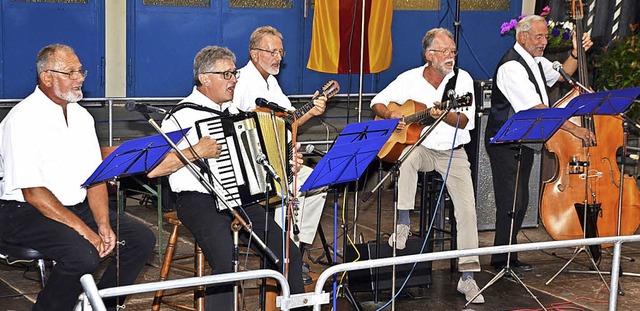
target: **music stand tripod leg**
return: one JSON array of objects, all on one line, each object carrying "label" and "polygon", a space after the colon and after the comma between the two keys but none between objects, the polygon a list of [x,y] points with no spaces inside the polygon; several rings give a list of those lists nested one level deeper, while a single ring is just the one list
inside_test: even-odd
[{"label": "music stand tripod leg", "polygon": [[331,257],[331,254],[330,245],[327,241],[323,228],[321,223],[318,223],[318,231],[321,241],[325,256],[327,260],[327,264],[330,266],[336,264]]},{"label": "music stand tripod leg", "polygon": [[[334,246],[334,256],[333,263],[337,265],[338,250],[337,242],[338,214],[338,199],[340,191],[339,187],[338,186],[330,188],[334,193]],[[348,284],[345,283],[339,286],[342,290],[341,295],[346,298],[349,303],[353,306],[355,310],[359,311],[364,310],[349,288]],[[342,225],[343,233],[343,258],[346,258],[346,253],[348,229],[347,221],[348,219],[347,206],[344,206],[344,224]],[[337,275],[334,275],[333,285],[334,309],[336,309],[337,296],[338,292],[337,281]],[[347,189],[348,185],[344,185],[345,189]]]},{"label": "music stand tripod leg", "polygon": [[[510,265],[511,252],[507,252],[507,258],[506,265],[475,295],[464,305],[464,309],[477,297],[506,274],[508,274],[519,283],[540,306],[543,310],[548,311],[539,300],[524,283],[511,268]],[[512,245],[515,220],[515,216],[517,201],[517,196],[519,188],[519,184],[522,158],[522,144],[518,144],[516,156],[517,162],[517,168],[515,184],[515,188],[511,214],[509,241],[508,245]]]}]

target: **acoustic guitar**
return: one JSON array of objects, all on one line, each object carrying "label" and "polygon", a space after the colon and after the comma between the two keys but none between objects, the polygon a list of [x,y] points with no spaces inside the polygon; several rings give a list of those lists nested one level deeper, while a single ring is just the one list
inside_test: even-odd
[{"label": "acoustic guitar", "polygon": [[[289,124],[293,124],[297,120],[309,111],[314,107],[314,101],[315,97],[308,102],[294,111],[289,113],[289,115],[285,117],[285,121]],[[328,99],[332,97],[339,92],[340,86],[338,82],[334,80],[330,80],[323,85],[321,93]]]},{"label": "acoustic guitar", "polygon": [[[400,156],[405,147],[414,143],[419,139],[421,131],[427,125],[422,125],[421,121],[425,120],[429,115],[429,109],[427,109],[425,104],[412,100],[408,100],[404,104],[400,105],[394,102],[390,102],[386,107],[391,111],[398,112],[402,115],[406,125],[402,131],[394,131],[391,137],[384,145],[378,154],[379,158],[386,162],[391,163],[395,162]],[[454,101],[450,100],[446,101],[437,106],[444,110],[449,109],[455,109],[470,106],[473,101],[473,97],[470,92],[466,94],[458,97]],[[382,119],[376,116],[375,120]]]},{"label": "acoustic guitar", "polygon": [[[296,122],[300,118],[312,109],[314,108],[314,100],[319,96],[316,96],[306,103],[297,109],[293,111],[287,112],[276,112],[275,115],[284,119],[285,122],[290,125]],[[334,80],[330,80],[324,84],[322,88],[321,95],[323,95],[328,99],[332,97],[338,93],[340,89],[340,86],[338,82]],[[253,111],[262,112],[269,112],[269,109],[264,107],[258,107]]]}]

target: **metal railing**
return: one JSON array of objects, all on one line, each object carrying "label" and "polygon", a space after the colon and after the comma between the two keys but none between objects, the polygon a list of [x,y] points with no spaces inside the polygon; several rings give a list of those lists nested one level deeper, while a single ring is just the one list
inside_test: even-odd
[{"label": "metal railing", "polygon": [[[333,266],[322,272],[317,281],[314,293],[316,295],[322,295],[324,285],[329,278],[335,274],[341,272],[365,269],[379,268],[380,267],[448,259],[471,256],[488,255],[501,253],[539,250],[557,248],[574,247],[590,245],[614,244],[610,284],[609,310],[612,311],[616,310],[621,252],[621,244],[629,242],[640,242],[640,235],[633,235],[631,236],[622,236],[582,239],[560,241],[540,242],[523,244],[496,246],[473,249],[448,251],[424,254],[400,256],[393,258],[386,258],[369,260],[360,262],[344,263]],[[314,311],[320,311],[320,304],[315,304]]]},{"label": "metal railing", "polygon": [[556,241],[486,247],[474,249],[446,251],[433,253],[401,256],[339,264],[328,268],[319,276],[313,293],[307,293],[291,295],[286,278],[278,272],[271,270],[258,270],[182,279],[156,282],[98,290],[92,276],[88,274],[80,279],[85,292],[80,297],[80,303],[75,310],[104,310],[103,298],[147,292],[196,286],[267,277],[271,277],[277,280],[283,288],[282,296],[278,297],[279,306],[283,310],[303,306],[313,306],[315,311],[319,311],[321,305],[329,303],[330,294],[323,291],[324,286],[328,279],[335,274],[342,272],[414,263],[448,259],[471,256],[488,255],[501,253],[529,251],[559,248],[575,247],[591,245],[614,244],[610,283],[609,310],[612,311],[616,310],[621,253],[621,244],[631,242],[640,242],[640,235],[632,235],[630,236],[622,236]]},{"label": "metal railing", "polygon": [[[86,108],[95,107],[107,108],[107,127],[108,133],[106,139],[109,146],[114,146],[114,107],[123,107],[127,101],[134,101],[150,103],[162,107],[169,107],[173,106],[183,99],[182,97],[104,97],[100,98],[84,98],[78,103]],[[0,99],[0,109],[6,109],[6,112],[23,99]],[[288,96],[294,105],[305,103],[313,95],[294,95]],[[304,141],[303,144],[325,144],[327,149],[332,140],[328,138],[322,140]],[[334,97],[341,102],[347,100],[348,96],[357,96],[353,94],[339,94]],[[364,94],[368,100],[375,94]],[[335,128],[336,132],[341,129]],[[129,120],[134,122],[139,120]]]},{"label": "metal railing", "polygon": [[[281,287],[283,299],[287,300],[290,296],[290,288],[286,279],[283,275],[273,270],[264,269],[260,270],[255,270],[198,277],[194,277],[174,280],[163,281],[109,288],[98,290],[94,279],[91,274],[87,274],[81,277],[80,281],[85,292],[80,295],[80,303],[76,306],[75,311],[80,311],[93,310],[102,311],[107,310],[101,298],[152,292],[159,290],[177,289],[181,288],[212,284],[233,282],[243,280],[266,278],[272,278],[276,280]],[[283,308],[284,311],[290,308]]]}]

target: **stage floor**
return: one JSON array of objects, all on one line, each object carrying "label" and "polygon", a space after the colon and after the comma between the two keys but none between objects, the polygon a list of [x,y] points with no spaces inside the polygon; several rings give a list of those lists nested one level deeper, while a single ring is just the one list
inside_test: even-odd
[{"label": "stage floor", "polygon": [[[607,310],[609,294],[599,276],[591,274],[562,273],[549,285],[543,284],[560,269],[572,253],[573,249],[559,249],[546,252],[538,251],[520,253],[520,259],[533,265],[533,272],[522,272],[522,279],[546,308],[565,305],[567,311],[571,305],[576,310]],[[462,310],[466,300],[456,290],[459,273],[450,273],[448,260],[433,263],[432,285],[405,289],[396,300],[395,306],[397,310]],[[10,266],[3,261],[0,265],[0,310],[29,310],[40,287],[35,266],[22,264]],[[509,278],[503,278],[483,292],[487,303],[467,306],[472,310],[536,310],[541,308],[522,287]],[[356,240],[369,241],[375,239],[376,227],[376,199],[359,205]],[[640,310],[640,276],[622,276],[621,287],[625,291],[625,296],[618,296],[617,310]],[[128,198],[127,212],[147,223],[157,233],[157,211],[151,207],[141,206],[137,198]],[[371,292],[359,292],[354,295],[364,310],[377,310],[390,299],[390,291],[381,291],[376,303]],[[314,273],[320,274],[327,266],[321,262],[326,259],[318,237],[305,258]],[[390,232],[392,225],[392,189],[385,188],[382,200],[382,232]],[[519,237],[520,243],[552,240],[542,226],[523,230]],[[127,310],[150,310],[153,293],[133,295],[127,302]],[[157,251],[146,267],[137,282],[150,282],[158,279],[160,262]],[[332,241],[333,223],[333,194],[331,193],[325,206],[322,222],[328,240]],[[258,310],[257,295],[258,282],[250,281],[246,283],[246,310]],[[481,261],[484,269],[474,277],[482,288],[496,273],[489,264],[489,256],[482,256]],[[176,254],[191,254],[193,250],[193,238],[184,228],[180,233],[180,239]],[[583,271],[590,270],[586,254],[580,254],[569,269]],[[640,242],[623,246],[623,255],[632,258],[640,257]],[[622,259],[623,272],[640,274],[640,262]],[[491,246],[493,242],[493,231],[479,232],[480,246]],[[600,268],[604,271],[611,269],[611,256],[604,252]],[[344,298],[338,298],[338,310],[353,310],[352,305]],[[249,255],[245,270],[259,267],[257,257]],[[412,231],[418,231],[418,211],[412,214]],[[170,226],[164,224],[163,229],[164,246],[169,234]],[[348,210],[348,219],[353,220],[353,201],[351,198]],[[173,273],[170,278],[188,277],[188,273]],[[180,300],[190,302],[190,293],[179,295]],[[339,254],[342,254],[342,237],[339,241]],[[422,298],[412,298],[407,294],[422,295]],[[332,305],[323,305],[322,310],[330,310]],[[436,245],[435,251],[442,251],[442,246]],[[448,249],[448,242],[444,242],[444,249]],[[325,288],[331,291],[330,282]],[[605,274],[605,281],[610,279]],[[338,203],[342,206],[342,198]]]}]

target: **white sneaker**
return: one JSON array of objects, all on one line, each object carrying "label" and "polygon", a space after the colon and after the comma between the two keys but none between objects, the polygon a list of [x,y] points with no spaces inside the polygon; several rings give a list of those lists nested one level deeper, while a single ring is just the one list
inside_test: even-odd
[{"label": "white sneaker", "polygon": [[[401,250],[405,249],[408,236],[411,234],[409,226],[405,224],[398,224],[396,230],[397,235],[396,244],[396,249]],[[393,240],[395,236],[395,233],[390,236],[390,237],[388,241],[389,245],[393,248]]]},{"label": "white sneaker", "polygon": [[[460,278],[457,286],[457,290],[461,293],[465,295],[466,300],[469,301],[479,292],[479,288],[474,279],[463,280]],[[484,298],[482,294],[479,294],[471,303],[477,304],[481,304],[485,302]]]}]

